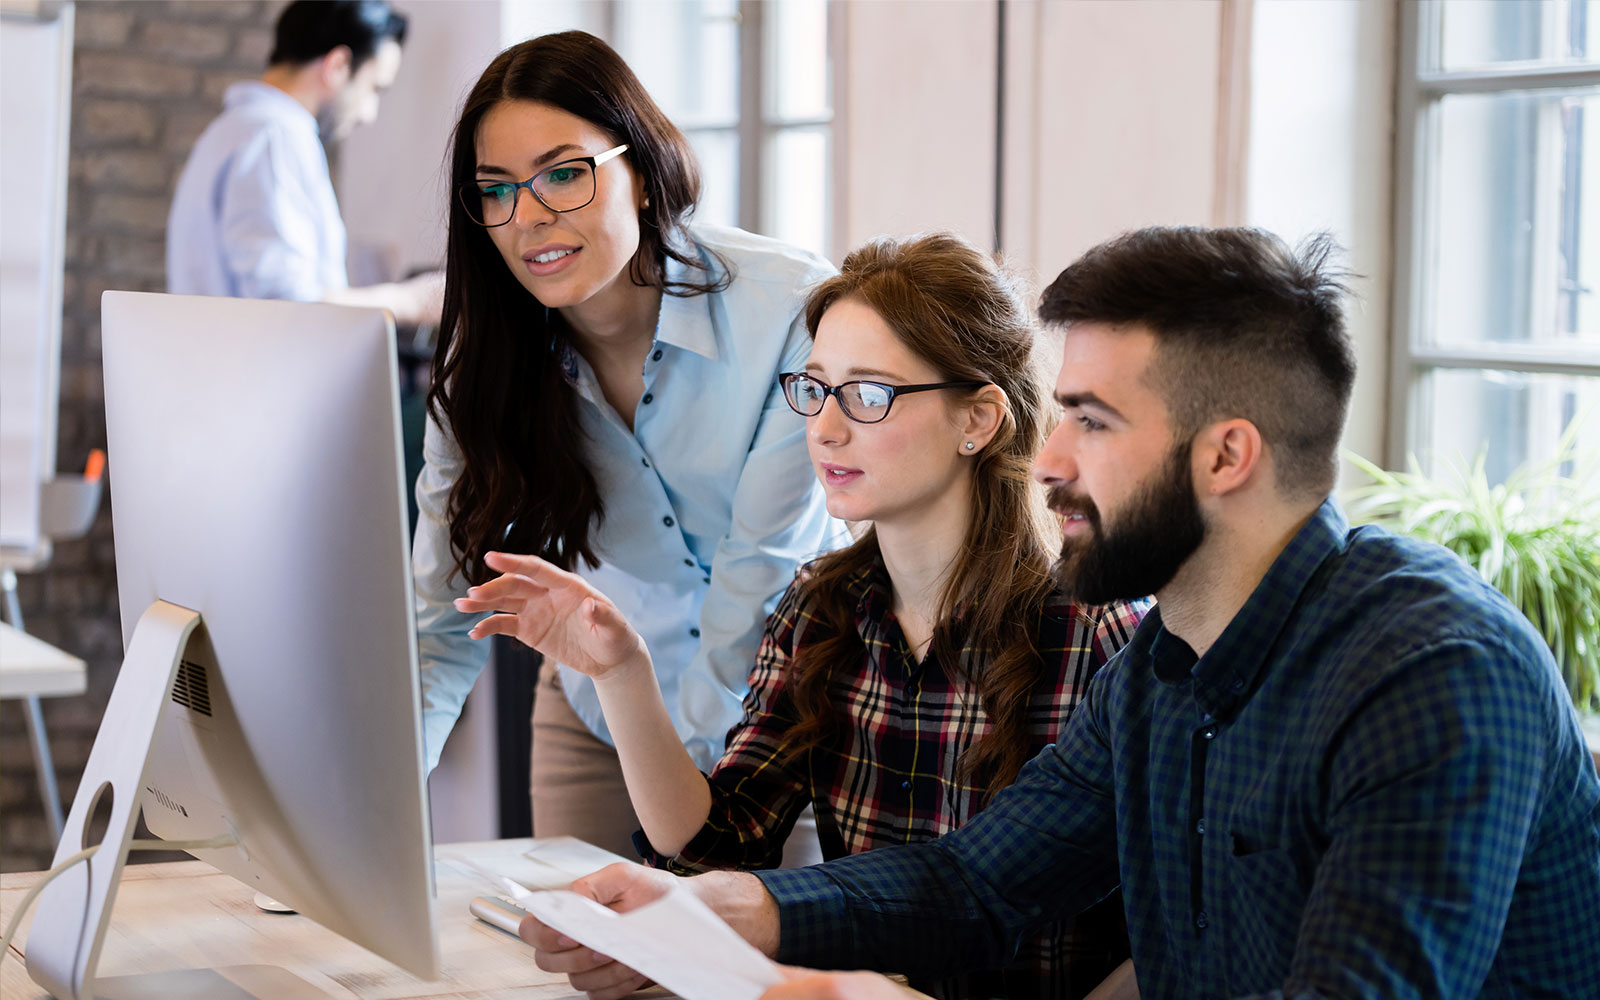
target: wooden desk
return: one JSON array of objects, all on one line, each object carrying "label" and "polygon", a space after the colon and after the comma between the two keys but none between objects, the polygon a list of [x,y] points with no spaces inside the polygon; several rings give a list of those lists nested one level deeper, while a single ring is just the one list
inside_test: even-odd
[{"label": "wooden desk", "polygon": [[[200,861],[127,866],[118,894],[100,963],[100,975],[111,976],[181,969],[267,964],[286,969],[334,997],[379,1000],[449,997],[464,1000],[546,1000],[578,998],[562,977],[537,969],[527,944],[471,916],[467,908],[473,896],[497,894],[483,878],[450,858],[459,855],[536,888],[561,888],[577,875],[524,856],[538,841],[513,840],[436,846],[436,887],[443,979],[427,984],[299,915],[267,913],[254,906],[252,889]],[[7,1000],[33,1000],[49,996],[27,976],[24,964],[27,923],[0,962],[0,995]],[[0,875],[0,920],[9,921],[13,910],[42,873]],[[375,888],[373,906],[383,906],[382,887]]]}]

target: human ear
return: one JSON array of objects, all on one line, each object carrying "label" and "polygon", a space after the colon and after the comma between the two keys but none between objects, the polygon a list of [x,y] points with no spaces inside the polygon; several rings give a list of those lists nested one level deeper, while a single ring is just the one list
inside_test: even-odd
[{"label": "human ear", "polygon": [[1236,418],[1206,426],[1196,435],[1192,451],[1196,488],[1202,495],[1218,496],[1233,492],[1247,485],[1255,475],[1264,458],[1264,442],[1258,428],[1248,420]]},{"label": "human ear", "polygon": [[339,45],[331,49],[322,57],[321,72],[324,84],[335,91],[347,84],[352,74],[353,54],[349,46]]},{"label": "human ear", "polygon": [[961,421],[961,442],[958,446],[958,453],[965,455],[978,454],[993,438],[1003,424],[1008,408],[1008,400],[1003,390],[991,383],[983,387],[963,404],[963,417]]}]

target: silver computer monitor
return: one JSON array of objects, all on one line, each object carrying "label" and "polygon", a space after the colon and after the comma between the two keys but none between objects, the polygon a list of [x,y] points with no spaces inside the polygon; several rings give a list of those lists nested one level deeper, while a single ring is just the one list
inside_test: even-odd
[{"label": "silver computer monitor", "polygon": [[436,978],[439,963],[424,772],[393,325],[382,311],[326,305],[107,291],[103,299],[103,346],[108,452],[119,601],[125,642],[132,642],[139,620],[158,600],[200,615],[162,704],[140,791],[145,823],[160,838],[181,841],[231,835],[237,845],[193,854],[417,976]]}]

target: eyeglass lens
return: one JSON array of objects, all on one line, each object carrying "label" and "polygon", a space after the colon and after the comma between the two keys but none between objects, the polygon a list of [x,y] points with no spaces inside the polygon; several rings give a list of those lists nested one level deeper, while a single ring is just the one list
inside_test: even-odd
[{"label": "eyeglass lens", "polygon": [[[538,174],[533,178],[532,187],[541,202],[552,211],[561,212],[572,211],[587,205],[595,195],[595,173],[587,162],[577,161],[559,164]],[[476,223],[487,226],[498,226],[509,222],[514,212],[520,186],[511,182],[499,181],[480,181],[468,187],[462,199],[463,205]]]},{"label": "eyeglass lens", "polygon": [[[836,395],[847,416],[862,422],[872,422],[883,419],[887,415],[893,395],[892,391],[881,385],[868,382],[851,382],[838,387]],[[827,387],[813,379],[802,376],[788,380],[786,389],[791,407],[803,415],[812,416],[819,414],[828,394]]]}]

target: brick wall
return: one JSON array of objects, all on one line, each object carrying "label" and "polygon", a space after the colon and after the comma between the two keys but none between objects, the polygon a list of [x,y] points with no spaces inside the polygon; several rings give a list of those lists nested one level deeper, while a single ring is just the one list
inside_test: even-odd
[{"label": "brick wall", "polygon": [[[195,138],[220,109],[221,93],[231,82],[259,75],[271,48],[271,28],[285,0],[79,0],[76,7],[58,453],[61,470],[80,469],[91,448],[105,446],[99,314],[104,289],[164,290],[164,220],[177,176]],[[69,807],[120,664],[122,651],[109,504],[104,504],[87,539],[59,544],[48,569],[19,577],[19,594],[27,631],[88,661],[88,691],[86,696],[42,701],[65,809]],[[17,701],[0,701],[0,872],[46,868],[54,849],[41,806],[23,716]],[[114,468],[107,483],[114,490]]]}]

